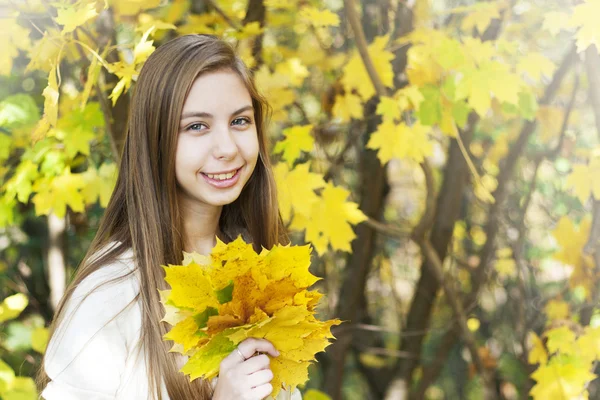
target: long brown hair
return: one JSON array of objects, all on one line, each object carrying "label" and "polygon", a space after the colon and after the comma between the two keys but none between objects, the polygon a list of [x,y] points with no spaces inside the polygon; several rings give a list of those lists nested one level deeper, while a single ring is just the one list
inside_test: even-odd
[{"label": "long brown hair", "polygon": [[[129,248],[133,249],[135,268],[139,271],[140,291],[137,300],[141,306],[142,324],[141,343],[147,359],[149,387],[153,397],[162,400],[160,389],[163,378],[171,400],[210,399],[212,391],[208,383],[199,379],[192,382],[178,371],[175,354],[167,352],[173,343],[162,341],[169,328],[164,322],[159,323],[164,314],[157,289],[168,289],[161,265],[181,263],[184,243],[182,217],[177,200],[177,185],[175,175],[175,155],[180,118],[185,100],[195,79],[203,73],[227,69],[238,74],[249,91],[255,112],[259,146],[259,160],[251,177],[237,200],[223,207],[218,227],[225,235],[221,240],[228,241],[243,233],[248,236],[257,251],[288,241],[278,210],[276,188],[269,157],[265,125],[270,111],[267,103],[257,90],[249,71],[230,45],[214,36],[206,35],[185,35],[172,40],[158,47],[145,63],[138,78],[132,99],[127,130],[116,186],[90,247],[58,307],[51,325],[52,336],[64,317],[65,305],[79,283],[93,272],[110,263]],[[91,257],[113,240],[122,243],[99,257]],[[42,366],[38,376],[38,385],[45,386],[49,380]]]}]

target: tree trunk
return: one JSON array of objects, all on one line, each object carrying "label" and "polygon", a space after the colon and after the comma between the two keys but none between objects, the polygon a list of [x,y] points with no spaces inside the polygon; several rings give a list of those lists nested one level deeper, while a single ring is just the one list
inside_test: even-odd
[{"label": "tree trunk", "polygon": [[48,215],[48,234],[49,238],[47,255],[48,279],[50,290],[50,304],[54,312],[65,292],[66,284],[66,269],[64,249],[64,238],[66,230],[66,219],[57,217],[53,212]]}]

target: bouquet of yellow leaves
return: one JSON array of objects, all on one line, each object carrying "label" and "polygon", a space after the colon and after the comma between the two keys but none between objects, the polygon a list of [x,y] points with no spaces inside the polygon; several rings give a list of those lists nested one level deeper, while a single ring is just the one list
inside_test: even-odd
[{"label": "bouquet of yellow leaves", "polygon": [[322,296],[319,292],[307,289],[320,279],[309,272],[311,246],[275,246],[270,251],[265,249],[259,254],[239,237],[228,245],[218,240],[209,257],[193,253],[184,253],[183,265],[170,265],[165,268],[167,281],[171,287],[171,291],[161,291],[161,298],[166,310],[165,321],[174,326],[163,339],[175,341],[172,350],[190,356],[181,370],[193,380],[197,378],[210,379],[218,375],[220,362],[246,338],[263,338],[269,340],[281,354],[277,358],[272,358],[270,367],[274,375],[272,382],[274,399],[282,388],[292,389],[308,380],[308,367],[315,358],[315,354],[324,350],[333,336],[330,331],[331,326],[340,324],[341,320],[318,321],[315,316],[315,308]]}]

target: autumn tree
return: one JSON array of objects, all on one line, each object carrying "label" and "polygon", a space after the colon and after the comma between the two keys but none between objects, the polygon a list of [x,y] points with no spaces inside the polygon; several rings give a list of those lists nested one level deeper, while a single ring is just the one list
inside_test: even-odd
[{"label": "autumn tree", "polygon": [[600,357],[600,322],[597,311],[600,258],[600,61],[599,0],[569,2],[456,0],[444,2],[384,0],[176,0],[169,2],[130,0],[1,1],[0,5],[2,48],[0,63],[0,279],[4,302],[0,308],[3,329],[0,397],[9,399],[17,393],[36,396],[29,380],[15,376],[14,368],[27,376],[38,364],[46,327],[70,277],[90,242],[112,190],[124,138],[130,95],[141,67],[156,47],[179,34],[215,34],[232,43],[254,74],[258,86],[274,108],[269,130],[282,215],[295,243],[310,243],[315,250],[312,271],[325,279],[316,285],[328,298],[322,315],[347,321],[332,330],[338,339],[320,358],[307,387],[323,390],[333,399],[441,399],[594,398],[600,394],[595,368]]}]

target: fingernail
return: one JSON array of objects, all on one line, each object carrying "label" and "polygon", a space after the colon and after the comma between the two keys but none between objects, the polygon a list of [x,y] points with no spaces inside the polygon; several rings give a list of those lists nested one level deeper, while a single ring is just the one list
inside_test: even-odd
[{"label": "fingernail", "polygon": [[280,354],[280,353],[277,349],[276,351],[276,356],[279,356]]}]

